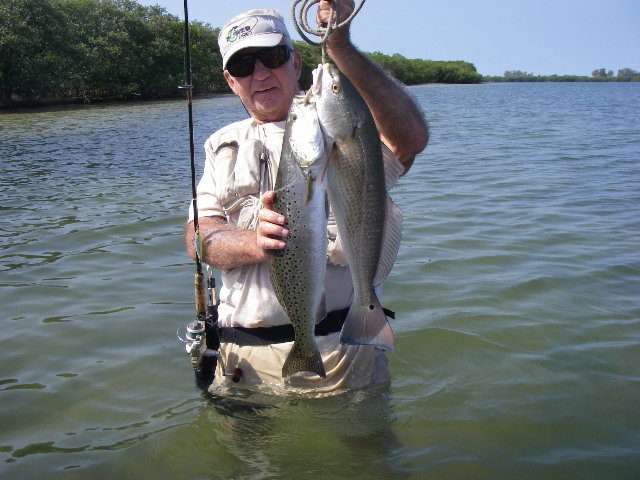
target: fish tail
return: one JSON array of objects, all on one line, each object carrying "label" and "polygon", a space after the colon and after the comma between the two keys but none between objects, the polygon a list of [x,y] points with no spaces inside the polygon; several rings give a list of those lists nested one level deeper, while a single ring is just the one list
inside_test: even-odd
[{"label": "fish tail", "polygon": [[326,379],[326,375],[323,362],[320,353],[315,345],[311,353],[304,353],[299,347],[298,343],[295,342],[285,361],[282,370],[282,377],[285,378],[298,372],[308,371],[314,373]]},{"label": "fish tail", "polygon": [[344,344],[357,345],[373,345],[386,350],[394,350],[394,338],[392,330],[387,320],[383,309],[375,293],[372,291],[369,303],[361,304],[352,304],[345,320],[341,333],[340,342]]}]

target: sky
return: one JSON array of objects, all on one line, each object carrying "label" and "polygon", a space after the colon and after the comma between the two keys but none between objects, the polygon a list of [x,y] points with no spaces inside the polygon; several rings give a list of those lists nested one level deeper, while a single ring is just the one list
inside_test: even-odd
[{"label": "sky", "polygon": [[[463,60],[473,63],[482,75],[503,75],[505,71],[519,70],[537,75],[590,75],[593,70],[604,68],[617,74],[619,69],[630,68],[640,72],[640,0],[439,0],[396,0],[392,2],[367,0],[351,27],[353,43],[363,51],[391,54],[398,53],[406,57],[433,60]],[[292,24],[290,12],[292,0],[188,0],[190,21],[197,20],[218,28],[236,14],[252,8],[274,8],[282,14],[293,39],[300,39]],[[184,19],[184,0],[137,0],[142,5],[159,5],[174,15]]]}]

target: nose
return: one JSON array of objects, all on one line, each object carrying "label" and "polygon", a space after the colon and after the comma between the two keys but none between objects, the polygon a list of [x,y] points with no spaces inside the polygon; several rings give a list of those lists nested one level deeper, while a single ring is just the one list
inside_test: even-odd
[{"label": "nose", "polygon": [[256,59],[255,64],[254,70],[253,77],[260,80],[266,78],[269,74],[270,76],[270,69],[264,66],[262,62],[258,59]]}]

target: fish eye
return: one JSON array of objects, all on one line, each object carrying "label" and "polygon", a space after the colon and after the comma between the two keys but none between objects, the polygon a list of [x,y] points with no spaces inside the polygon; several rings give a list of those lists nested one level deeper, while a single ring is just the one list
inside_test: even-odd
[{"label": "fish eye", "polygon": [[332,86],[332,91],[335,93],[339,93],[340,91],[340,87],[337,83],[333,83]]}]

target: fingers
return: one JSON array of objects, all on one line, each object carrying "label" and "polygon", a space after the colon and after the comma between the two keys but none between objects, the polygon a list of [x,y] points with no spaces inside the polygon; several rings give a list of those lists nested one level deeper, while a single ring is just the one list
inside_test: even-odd
[{"label": "fingers", "polygon": [[275,191],[267,191],[261,196],[261,201],[263,208],[270,210],[273,210],[273,204],[275,197]]},{"label": "fingers", "polygon": [[284,222],[284,217],[277,213],[263,208],[259,213],[259,220],[257,228],[259,236],[268,236],[287,237],[289,233],[289,230],[283,226]]},{"label": "fingers", "polygon": [[330,7],[330,1],[322,0],[318,5],[316,19],[317,25],[323,27],[327,27],[329,21]]},{"label": "fingers", "polygon": [[336,8],[335,3],[338,3],[339,15],[337,23],[340,23],[350,16],[354,9],[354,0],[332,0],[321,0],[318,5],[316,20],[319,26],[326,27],[329,21],[329,16],[331,7],[331,3],[334,3],[334,8]]},{"label": "fingers", "polygon": [[256,240],[258,248],[267,249],[283,249],[286,245],[283,239],[289,235],[289,231],[285,226],[286,218],[277,212],[273,211],[273,203],[275,196],[275,192],[269,191],[264,193],[261,199],[263,207],[258,214],[258,223],[256,229]]},{"label": "fingers", "polygon": [[[329,22],[329,18],[331,6],[331,0],[321,0],[318,6],[317,12],[317,16],[316,20],[318,25],[322,27],[327,27]],[[335,10],[334,12],[334,21],[335,19]]]}]

